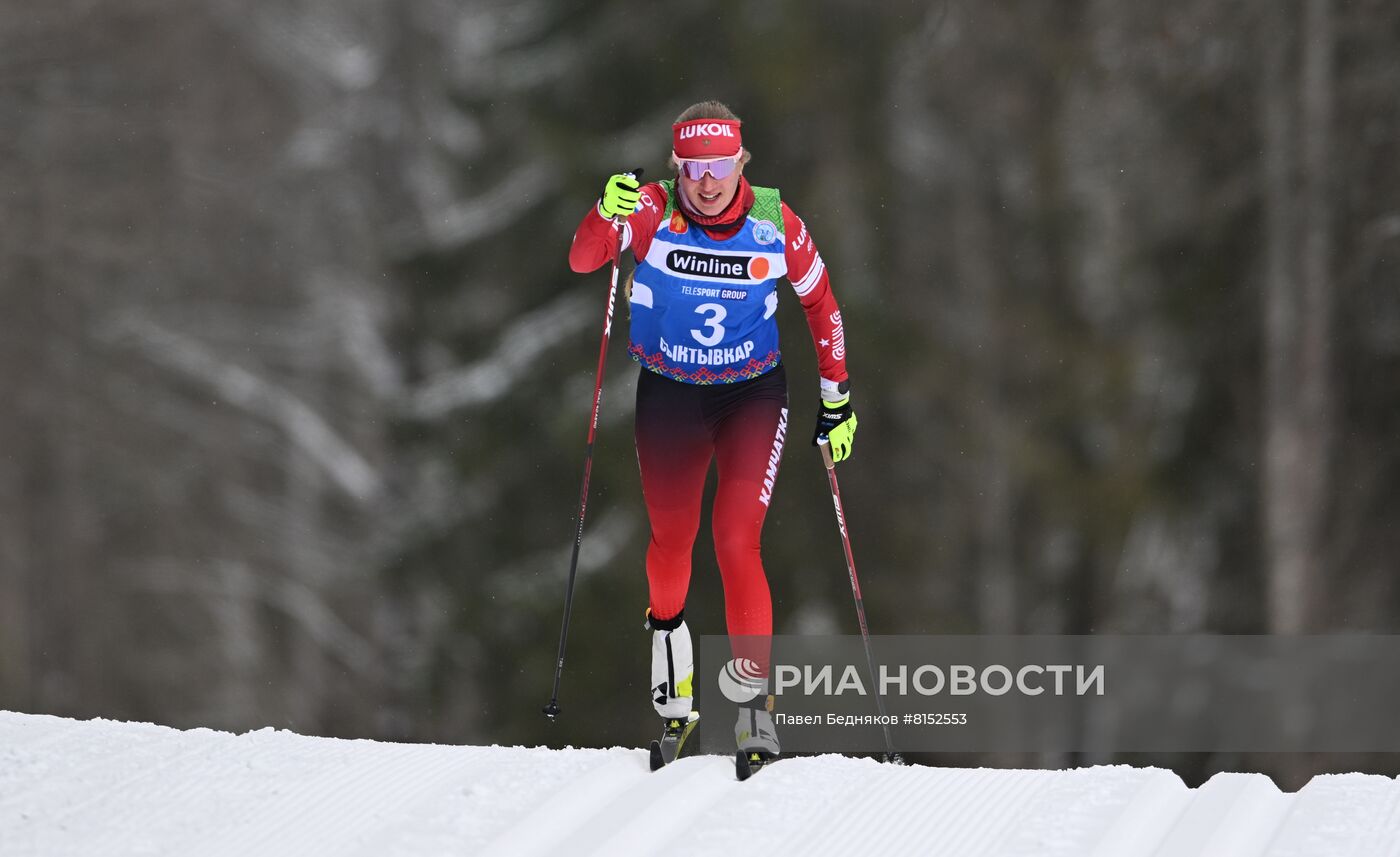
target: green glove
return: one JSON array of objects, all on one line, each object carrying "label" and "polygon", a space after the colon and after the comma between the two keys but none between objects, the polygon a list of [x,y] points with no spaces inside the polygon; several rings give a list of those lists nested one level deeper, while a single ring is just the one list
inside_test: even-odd
[{"label": "green glove", "polygon": [[632,171],[613,175],[607,180],[598,205],[600,215],[608,219],[620,217],[624,219],[634,213],[640,200],[640,186],[638,179],[643,170],[639,168]]},{"label": "green glove", "polygon": [[832,403],[822,400],[813,439],[813,445],[817,444],[818,439],[825,437],[829,440],[833,462],[840,462],[850,456],[853,444],[853,438],[858,425],[858,421],[847,396],[841,403]]}]

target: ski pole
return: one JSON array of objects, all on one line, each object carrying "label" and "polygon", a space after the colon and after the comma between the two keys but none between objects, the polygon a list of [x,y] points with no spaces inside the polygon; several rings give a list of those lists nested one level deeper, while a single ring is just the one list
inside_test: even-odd
[{"label": "ski pole", "polygon": [[[838,527],[842,540],[860,629],[872,683],[877,680],[868,627],[850,541],[845,520],[829,439],[825,437],[818,437],[818,446],[822,455],[834,504]],[[882,694],[877,687],[875,696],[883,727],[887,750],[884,761],[896,764],[904,764],[902,756],[895,751],[888,724],[884,722],[887,718]]]},{"label": "ski pole", "polygon": [[[613,317],[622,249],[622,218],[616,216],[612,222],[617,238],[617,249],[612,266],[606,313],[598,360],[578,508],[576,533],[566,587],[564,610],[551,698],[542,711],[552,722],[560,712],[558,700],[578,564],[582,540],[591,473],[592,461],[603,387],[604,373]],[[641,177],[643,170],[638,168],[627,174],[635,178]]]}]

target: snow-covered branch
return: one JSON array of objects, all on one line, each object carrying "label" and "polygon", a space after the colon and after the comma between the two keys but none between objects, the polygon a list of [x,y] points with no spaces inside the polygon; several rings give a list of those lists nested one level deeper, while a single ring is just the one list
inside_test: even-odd
[{"label": "snow-covered branch", "polygon": [[220,399],[280,428],[292,442],[320,466],[334,484],[355,500],[366,502],[381,494],[382,481],[375,468],[335,431],[315,409],[288,390],[214,354],[198,342],[147,319],[127,316],[99,330],[100,338],[131,345],[153,362],[209,387]]},{"label": "snow-covered branch", "polygon": [[494,352],[480,361],[442,374],[430,380],[412,394],[409,405],[411,413],[422,418],[436,418],[458,408],[495,401],[501,397],[554,345],[566,337],[597,321],[592,310],[602,308],[596,289],[591,284],[565,294],[543,307],[521,318],[503,333]]}]

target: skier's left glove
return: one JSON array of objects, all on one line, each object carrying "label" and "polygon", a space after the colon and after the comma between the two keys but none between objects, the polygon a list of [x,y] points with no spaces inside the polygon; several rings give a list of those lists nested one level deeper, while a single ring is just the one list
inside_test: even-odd
[{"label": "skier's left glove", "polygon": [[852,409],[849,395],[836,404],[822,399],[812,443],[816,446],[819,439],[824,437],[829,439],[833,462],[839,462],[850,456],[853,444],[853,439],[858,423],[856,415]]}]

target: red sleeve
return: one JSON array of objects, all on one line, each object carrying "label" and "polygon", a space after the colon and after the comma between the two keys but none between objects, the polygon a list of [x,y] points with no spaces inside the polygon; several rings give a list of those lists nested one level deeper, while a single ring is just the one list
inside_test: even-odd
[{"label": "red sleeve", "polygon": [[[588,273],[596,270],[614,258],[617,247],[617,237],[611,221],[603,217],[595,204],[584,217],[575,233],[569,254],[569,264],[575,273]],[[636,259],[644,258],[666,208],[667,195],[661,183],[651,183],[641,187],[641,205],[637,212],[627,218],[623,226],[622,247],[631,247]]]},{"label": "red sleeve", "polygon": [[840,311],[830,285],[826,268],[803,221],[784,203],[782,207],[786,243],[785,252],[788,278],[805,312],[817,354],[823,398],[836,401],[844,396],[837,388],[848,379],[844,333]]}]

